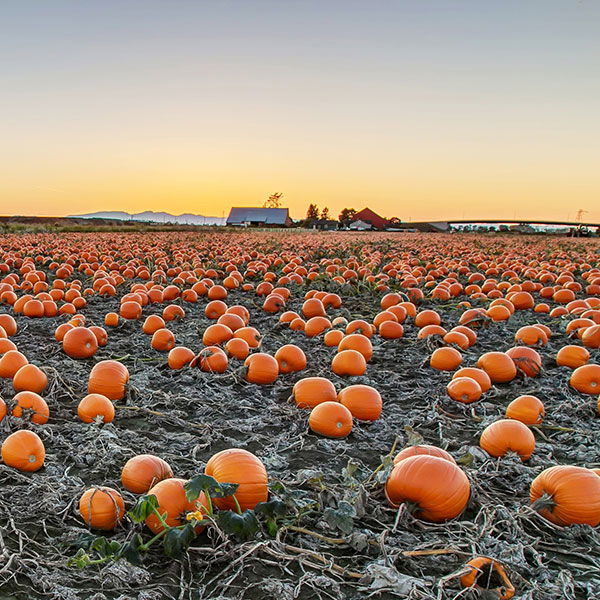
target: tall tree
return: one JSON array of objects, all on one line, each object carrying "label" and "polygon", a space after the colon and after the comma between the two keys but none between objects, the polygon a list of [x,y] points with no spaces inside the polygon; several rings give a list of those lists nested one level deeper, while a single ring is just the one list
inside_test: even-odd
[{"label": "tall tree", "polygon": [[306,216],[306,220],[308,221],[312,221],[320,219],[319,218],[319,210],[317,205],[311,203],[308,208]]},{"label": "tall tree", "polygon": [[320,218],[323,220],[328,220],[329,218],[329,211],[328,207],[324,207],[321,212]]},{"label": "tall tree", "polygon": [[339,222],[344,226],[348,226],[354,219],[357,212],[354,208],[344,208],[341,212],[338,218]]},{"label": "tall tree", "polygon": [[275,193],[270,195],[267,200],[263,205],[263,208],[281,208],[281,199],[284,193]]}]

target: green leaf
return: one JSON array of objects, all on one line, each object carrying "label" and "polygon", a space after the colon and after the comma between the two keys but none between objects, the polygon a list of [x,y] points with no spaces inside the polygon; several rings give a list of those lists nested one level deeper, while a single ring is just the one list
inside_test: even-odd
[{"label": "green leaf", "polygon": [[101,537],[96,537],[94,541],[90,544],[89,549],[95,551],[102,558],[111,557],[117,555],[121,547],[120,543],[116,541],[109,541],[106,537],[100,536]]},{"label": "green leaf", "polygon": [[139,567],[142,563],[139,548],[143,542],[141,535],[136,533],[129,541],[123,544],[119,553],[119,557],[125,559],[131,564]]},{"label": "green leaf", "polygon": [[354,527],[353,517],[355,516],[355,509],[351,504],[345,501],[340,501],[336,510],[330,507],[326,508],[323,514],[324,520],[333,528],[338,529],[344,533],[349,534],[353,531]]},{"label": "green leaf", "polygon": [[80,535],[72,541],[71,540],[68,544],[69,547],[89,549],[90,546],[94,541],[97,537],[94,533],[89,532],[85,532]]},{"label": "green leaf", "polygon": [[168,530],[164,537],[164,543],[163,543],[165,554],[170,557],[175,558],[180,558],[196,536],[195,528],[189,523],[182,527],[172,528]]},{"label": "green leaf", "polygon": [[255,536],[260,529],[257,518],[252,510],[246,510],[241,515],[231,511],[221,511],[217,513],[217,522],[220,528],[226,533],[234,536],[240,540],[245,541]]},{"label": "green leaf", "polygon": [[261,502],[256,505],[254,509],[254,513],[264,515],[268,519],[274,519],[281,518],[285,516],[287,511],[287,508],[285,503],[279,500],[274,499],[266,502]]},{"label": "green leaf", "polygon": [[90,564],[90,558],[86,551],[82,548],[80,548],[75,555],[67,560],[67,566],[70,567],[84,568]]},{"label": "green leaf", "polygon": [[221,483],[212,477],[204,474],[200,474],[190,479],[184,486],[186,493],[186,497],[188,501],[192,501],[198,498],[201,492],[203,492],[213,498],[221,498],[233,495],[238,488],[238,484],[226,483]]},{"label": "green leaf", "polygon": [[153,513],[155,508],[157,509],[159,505],[156,496],[152,495],[142,495],[134,506],[128,513],[129,518],[136,523],[140,523],[146,520],[149,515]]}]

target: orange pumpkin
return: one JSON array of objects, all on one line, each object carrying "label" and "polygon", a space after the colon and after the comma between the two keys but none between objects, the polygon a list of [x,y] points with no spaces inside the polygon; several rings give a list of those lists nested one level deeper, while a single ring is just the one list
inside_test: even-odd
[{"label": "orange pumpkin", "polygon": [[63,349],[66,354],[72,358],[81,359],[89,358],[95,354],[98,348],[98,341],[95,335],[86,327],[75,327],[66,332],[63,339]]},{"label": "orange pumpkin", "polygon": [[[205,474],[211,476],[221,483],[237,483],[238,487],[234,495],[242,511],[255,508],[258,503],[268,501],[268,479],[267,472],[261,460],[253,454],[243,449],[228,449],[219,452],[211,457],[205,468]],[[214,498],[215,505],[221,509],[236,510],[236,504],[232,497]]]},{"label": "orange pumpkin", "polygon": [[124,488],[133,493],[138,494],[143,494],[149,491],[153,486],[159,482],[173,477],[173,473],[171,468],[167,462],[156,456],[148,454],[144,454],[135,456],[129,459],[124,466],[121,473],[121,481]]},{"label": "orange pumpkin", "polygon": [[482,392],[480,384],[474,379],[470,377],[454,377],[447,385],[447,392],[449,397],[458,402],[468,404],[476,401],[481,398]]},{"label": "orange pumpkin", "polygon": [[166,328],[156,330],[152,336],[151,342],[151,346],[154,350],[161,351],[169,351],[173,349],[175,345],[175,338],[174,334],[170,330]]},{"label": "orange pumpkin", "polygon": [[506,419],[501,419],[486,427],[482,433],[480,439],[480,447],[493,457],[500,457],[504,456],[509,452],[513,452],[519,455],[522,461],[527,460],[535,450],[535,439],[533,434],[528,427],[521,422],[516,420]]},{"label": "orange pumpkin", "polygon": [[584,365],[590,360],[590,352],[585,348],[573,345],[568,345],[561,348],[557,354],[556,359],[557,365],[564,366],[575,369]]},{"label": "orange pumpkin", "polygon": [[478,357],[477,366],[485,371],[488,375],[493,383],[503,383],[511,381],[516,377],[517,371],[516,367],[512,359],[506,353],[500,352],[488,352]]},{"label": "orange pumpkin", "polygon": [[337,353],[332,361],[331,367],[333,372],[338,375],[345,376],[356,376],[363,375],[366,371],[366,361],[364,355],[356,350],[348,349]]},{"label": "orange pumpkin", "polygon": [[245,360],[250,352],[250,348],[248,344],[244,339],[238,338],[233,338],[225,344],[225,350],[228,356],[235,358],[239,360]]},{"label": "orange pumpkin", "polygon": [[397,507],[401,504],[408,503],[415,506],[414,516],[425,521],[438,522],[443,522],[454,518],[464,511],[470,496],[470,483],[463,471],[454,463],[444,458],[428,455],[416,455],[401,460],[396,463],[385,485],[385,491],[388,501],[392,506]]},{"label": "orange pumpkin", "polygon": [[546,519],[560,526],[567,526],[575,524],[585,524],[595,527],[600,523],[600,477],[591,470],[576,466],[566,465],[558,465],[546,469],[533,480],[530,487],[530,500],[534,509]]},{"label": "orange pumpkin", "polygon": [[83,423],[91,423],[100,417],[102,422],[107,423],[114,421],[115,411],[113,403],[104,395],[96,393],[92,393],[87,395],[79,402],[77,410],[78,416]]},{"label": "orange pumpkin", "polygon": [[461,377],[467,377],[475,380],[479,385],[483,394],[490,390],[492,383],[490,378],[488,374],[482,369],[477,368],[473,367],[463,367],[455,372],[452,377],[454,379]]},{"label": "orange pumpkin", "polygon": [[364,357],[365,361],[369,362],[371,360],[373,353],[372,345],[369,337],[364,335],[355,333],[355,334],[345,336],[338,345],[338,353],[347,350],[354,350],[360,352]]},{"label": "orange pumpkin", "polygon": [[0,359],[0,378],[11,379],[15,376],[19,369],[28,364],[28,359],[20,352],[16,350],[9,350],[2,355]]},{"label": "orange pumpkin", "polygon": [[600,365],[592,364],[586,364],[575,369],[571,375],[570,382],[571,387],[582,393],[594,395],[600,393]]},{"label": "orange pumpkin", "polygon": [[514,400],[508,405],[505,413],[507,418],[517,420],[527,425],[536,425],[542,423],[545,412],[544,405],[537,397],[530,395],[521,395]]},{"label": "orange pumpkin", "polygon": [[178,370],[189,364],[193,360],[195,356],[194,352],[190,349],[186,347],[182,346],[178,346],[171,349],[168,354],[167,361],[170,368],[174,370]]},{"label": "orange pumpkin", "polygon": [[287,344],[278,349],[275,354],[275,358],[279,365],[279,372],[285,374],[300,371],[306,368],[307,364],[307,360],[303,350],[297,346],[292,344]]},{"label": "orange pumpkin", "polygon": [[406,447],[398,453],[394,459],[393,464],[395,465],[402,460],[414,456],[420,455],[435,456],[456,464],[455,460],[450,453],[438,447],[425,444],[420,444]]},{"label": "orange pumpkin", "polygon": [[201,351],[190,363],[191,368],[198,367],[204,372],[217,373],[223,373],[226,371],[228,364],[228,360],[227,356],[223,350],[217,346],[208,346]]},{"label": "orange pumpkin", "polygon": [[206,328],[203,334],[202,342],[206,346],[216,346],[224,343],[231,339],[234,334],[232,330],[225,325],[217,323]]},{"label": "orange pumpkin", "polygon": [[248,356],[244,363],[246,370],[245,379],[249,382],[263,385],[274,383],[278,377],[279,371],[279,365],[276,359],[270,355],[265,353],[257,353]]},{"label": "orange pumpkin", "polygon": [[17,469],[21,471],[31,472],[39,470],[44,464],[45,456],[45,448],[43,442],[35,432],[28,430],[19,430],[9,435],[3,442],[0,452],[3,460],[6,465]]},{"label": "orange pumpkin", "polygon": [[517,346],[509,349],[506,353],[513,361],[518,371],[528,377],[536,377],[540,374],[542,367],[542,361],[538,352],[532,348],[527,346]]},{"label": "orange pumpkin", "polygon": [[13,387],[16,392],[23,391],[29,391],[41,394],[46,388],[48,384],[48,379],[45,373],[38,367],[32,364],[28,364],[21,367],[16,373],[13,378]]},{"label": "orange pumpkin", "polygon": [[[185,479],[169,478],[158,482],[148,490],[148,494],[156,497],[158,504],[157,510],[163,517],[168,526],[174,527],[182,525],[186,523],[186,515],[190,512],[203,511],[208,511],[208,502],[203,492],[200,495],[196,501],[188,501],[186,497],[186,492],[184,486],[187,482]],[[145,522],[146,526],[155,534],[159,534],[164,528],[155,513],[151,513],[147,518]],[[197,533],[203,528],[196,528]]]},{"label": "orange pumpkin", "polygon": [[26,416],[30,418],[31,422],[38,424],[43,424],[47,422],[49,417],[49,409],[47,404],[44,399],[35,392],[27,391],[21,391],[14,396],[13,400],[15,405],[12,411],[12,415],[19,418]]},{"label": "orange pumpkin", "polygon": [[462,363],[462,356],[460,352],[454,348],[448,347],[443,347],[435,350],[430,357],[429,363],[431,367],[437,370],[448,371],[454,370]]},{"label": "orange pumpkin", "polygon": [[314,432],[327,437],[334,438],[343,438],[350,434],[352,427],[352,415],[350,411],[347,407],[336,401],[325,401],[315,406],[310,413],[308,423],[310,429]]},{"label": "orange pumpkin", "polygon": [[129,373],[127,368],[120,362],[113,360],[104,360],[96,364],[91,370],[88,383],[88,393],[96,393],[104,395],[110,400],[121,400],[125,395],[125,387],[129,379]]},{"label": "orange pumpkin", "polygon": [[114,530],[124,517],[125,510],[123,498],[120,493],[112,488],[100,486],[91,488],[85,491],[81,497],[79,503],[79,511],[81,516],[88,526],[94,529],[109,531]]},{"label": "orange pumpkin", "polygon": [[299,380],[294,386],[292,392],[292,397],[299,408],[312,408],[321,403],[329,401],[337,401],[337,393],[334,384],[326,378],[320,377],[309,377]]},{"label": "orange pumpkin", "polygon": [[350,410],[352,416],[360,420],[370,421],[374,421],[380,418],[382,410],[382,401],[380,393],[372,386],[359,384],[346,387],[338,394],[337,400],[343,405]]}]

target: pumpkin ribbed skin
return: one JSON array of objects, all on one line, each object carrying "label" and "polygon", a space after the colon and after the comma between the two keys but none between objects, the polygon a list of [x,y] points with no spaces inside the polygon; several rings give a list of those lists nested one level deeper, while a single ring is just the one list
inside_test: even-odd
[{"label": "pumpkin ribbed skin", "polygon": [[391,505],[396,507],[405,502],[417,505],[414,515],[418,518],[433,522],[443,522],[456,517],[465,509],[470,495],[470,483],[463,471],[455,464],[446,459],[435,456],[417,455],[398,461],[394,467],[385,485],[386,496]]},{"label": "pumpkin ribbed skin", "polygon": [[64,352],[72,358],[79,359],[89,358],[95,354],[98,348],[98,341],[93,332],[86,327],[75,327],[72,329],[68,330],[64,336],[62,343]]},{"label": "pumpkin ribbed skin", "polygon": [[94,529],[109,531],[114,530],[123,518],[124,514],[124,502],[120,493],[112,488],[100,486],[91,488],[85,491],[81,497],[79,503],[79,511],[81,516],[88,526]]},{"label": "pumpkin ribbed skin", "polygon": [[416,445],[405,448],[398,453],[394,459],[393,464],[395,465],[402,460],[414,456],[425,455],[438,457],[456,464],[455,459],[447,451],[435,446],[422,444],[420,445]]},{"label": "pumpkin ribbed skin", "polygon": [[44,399],[35,392],[25,391],[21,391],[14,396],[15,407],[13,408],[12,415],[19,418],[23,417],[23,412],[27,411],[31,414],[30,421],[37,424],[44,424],[48,421],[49,413],[49,409],[47,404]]},{"label": "pumpkin ribbed skin", "polygon": [[[148,495],[152,495],[156,496],[158,503],[157,511],[164,516],[165,523],[170,526],[178,526],[186,523],[186,513],[193,512],[199,510],[208,509],[208,504],[203,491],[196,501],[188,501],[186,497],[184,486],[187,482],[187,480],[176,478],[169,478],[161,481],[156,484],[148,490]],[[146,526],[155,534],[161,532],[164,528],[155,514],[151,514],[145,521]],[[195,529],[198,534],[203,528],[199,527]]]},{"label": "pumpkin ribbed skin", "polygon": [[564,366],[575,369],[586,364],[590,358],[590,354],[587,349],[579,346],[572,345],[568,345],[561,348],[557,354],[556,359],[557,365]]},{"label": "pumpkin ribbed skin", "polygon": [[244,363],[247,370],[245,378],[247,382],[263,385],[275,382],[279,373],[279,365],[276,359],[270,355],[265,353],[258,353],[248,356]]},{"label": "pumpkin ribbed skin", "polygon": [[481,389],[482,393],[486,393],[491,388],[492,384],[491,380],[489,376],[483,369],[472,367],[463,367],[455,372],[452,377],[454,379],[461,377],[467,377],[475,380],[479,385]]},{"label": "pumpkin ribbed skin", "polygon": [[518,371],[528,377],[535,377],[540,374],[542,366],[542,360],[538,352],[532,348],[527,346],[517,346],[509,349],[506,353],[513,361]]},{"label": "pumpkin ribbed skin", "polygon": [[501,419],[488,426],[482,433],[480,439],[480,447],[494,457],[499,457],[504,456],[511,451],[517,453],[523,461],[527,460],[535,450],[535,437],[528,427],[521,422],[516,420],[506,419]]},{"label": "pumpkin ribbed skin", "polygon": [[574,370],[570,378],[570,384],[573,388],[582,393],[594,395],[600,393],[600,365],[594,364],[586,364]]},{"label": "pumpkin ribbed skin", "polygon": [[382,401],[380,393],[373,386],[359,384],[346,387],[338,394],[337,399],[340,403],[350,410],[352,416],[360,420],[370,421],[374,421],[380,418],[382,410]]},{"label": "pumpkin ribbed skin", "polygon": [[542,423],[545,412],[544,405],[537,397],[530,395],[522,395],[515,399],[507,406],[506,413],[507,418],[518,420],[526,425],[534,425]]},{"label": "pumpkin ribbed skin", "polygon": [[337,393],[334,384],[324,377],[310,377],[299,380],[294,386],[292,392],[292,397],[299,408],[313,408],[319,404],[328,401],[337,401]]},{"label": "pumpkin ribbed skin", "polygon": [[122,363],[112,360],[105,360],[98,363],[93,367],[89,377],[88,386],[88,393],[96,393],[104,395],[110,400],[121,400],[125,394],[125,387],[129,379],[129,373],[127,368]]},{"label": "pumpkin ribbed skin", "polygon": [[544,495],[550,496],[553,506],[547,507],[534,507],[544,518],[558,525],[565,526],[576,524],[587,524],[595,528],[600,522],[600,477],[591,470],[580,467],[568,465],[558,465],[545,470],[534,479],[530,487],[530,500],[533,504]]},{"label": "pumpkin ribbed skin", "polygon": [[78,416],[80,420],[86,423],[92,423],[96,418],[101,416],[104,423],[112,422],[114,420],[115,412],[114,406],[110,400],[105,396],[97,393],[87,394],[79,403],[77,410]]},{"label": "pumpkin ribbed skin", "polygon": [[[219,452],[211,457],[205,468],[205,474],[211,476],[221,483],[237,483],[238,487],[234,495],[238,502],[242,511],[254,508],[258,503],[268,501],[268,477],[266,469],[260,459],[250,452],[243,449],[228,449]],[[237,510],[233,497],[226,498],[214,498],[215,505],[221,509]]]},{"label": "pumpkin ribbed skin", "polygon": [[186,347],[182,346],[173,347],[169,352],[167,360],[169,367],[174,370],[178,370],[182,368],[188,364],[193,360],[195,356],[194,352],[190,349]]},{"label": "pumpkin ribbed skin", "polygon": [[4,441],[1,448],[1,453],[2,459],[6,465],[22,471],[31,472],[39,470],[44,465],[45,453],[45,448],[43,442],[35,432],[28,430],[19,430],[8,436]]},{"label": "pumpkin ribbed skin", "polygon": [[16,392],[25,391],[36,392],[34,393],[40,394],[45,390],[48,384],[48,379],[45,373],[38,367],[32,364],[27,364],[20,368],[16,373],[13,379],[13,387]]},{"label": "pumpkin ribbed skin", "polygon": [[468,404],[480,400],[482,393],[481,387],[476,380],[470,377],[458,377],[452,379],[447,385],[447,392],[450,398],[458,402]]},{"label": "pumpkin ribbed skin", "polygon": [[308,425],[313,432],[332,438],[340,438],[348,436],[352,429],[352,414],[347,407],[338,402],[327,401],[319,404],[313,408],[309,416]]},{"label": "pumpkin ribbed skin", "polygon": [[477,362],[477,366],[485,371],[488,375],[493,383],[505,383],[513,380],[517,374],[517,369],[512,359],[506,353],[500,352],[488,352],[479,357]]},{"label": "pumpkin ribbed skin", "polygon": [[144,454],[135,456],[129,459],[124,466],[121,473],[121,480],[124,488],[136,494],[143,494],[159,482],[173,477],[173,473],[171,468],[167,462],[156,456],[148,454]]},{"label": "pumpkin ribbed skin", "polygon": [[341,352],[345,350],[354,350],[360,352],[364,357],[367,362],[369,362],[373,354],[373,350],[370,338],[364,335],[355,333],[344,337],[338,345],[338,352]]},{"label": "pumpkin ribbed skin", "polygon": [[460,352],[454,348],[448,347],[443,347],[435,350],[431,355],[429,363],[431,367],[437,370],[450,371],[455,369],[462,363],[462,356]]},{"label": "pumpkin ribbed skin", "polygon": [[10,350],[5,352],[0,359],[0,378],[12,379],[15,376],[19,369],[28,363],[28,359],[22,353],[17,350]]},{"label": "pumpkin ribbed skin", "polygon": [[347,350],[339,351],[333,358],[331,366],[333,372],[338,375],[345,376],[358,376],[363,375],[366,371],[366,361],[364,356],[356,350],[349,349]]},{"label": "pumpkin ribbed skin", "polygon": [[285,374],[300,371],[306,368],[307,364],[307,360],[304,351],[294,344],[288,344],[279,348],[276,352],[274,357],[277,361],[279,365],[279,372]]}]

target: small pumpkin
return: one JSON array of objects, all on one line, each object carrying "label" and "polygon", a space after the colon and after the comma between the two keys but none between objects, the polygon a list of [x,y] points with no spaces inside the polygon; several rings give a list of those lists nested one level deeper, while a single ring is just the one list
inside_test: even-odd
[{"label": "small pumpkin", "polygon": [[326,401],[319,404],[313,408],[309,416],[308,424],[310,429],[314,432],[327,437],[334,438],[343,438],[350,434],[352,430],[352,414],[347,407],[336,401]]},{"label": "small pumpkin", "polygon": [[528,427],[518,420],[506,419],[501,419],[491,424],[485,428],[481,435],[479,445],[483,449],[489,454],[494,457],[501,457],[510,452],[518,454],[522,461],[528,460],[535,450],[535,437]]},{"label": "small pumpkin", "polygon": [[114,530],[124,517],[125,510],[123,498],[118,491],[110,487],[98,486],[86,490],[81,497],[79,503],[79,511],[81,516],[88,526],[94,529],[109,531]]},{"label": "small pumpkin", "polygon": [[361,334],[354,333],[354,334],[345,336],[338,345],[338,352],[341,352],[345,350],[354,350],[360,352],[368,363],[371,359],[373,354],[373,350],[370,338]]},{"label": "small pumpkin", "polygon": [[288,344],[279,348],[276,352],[274,357],[277,361],[279,365],[279,372],[285,374],[293,372],[301,371],[307,367],[307,360],[304,351],[294,344]]},{"label": "small pumpkin", "polygon": [[155,331],[152,336],[151,341],[151,347],[155,350],[164,352],[172,350],[175,346],[175,337],[172,331],[166,328],[162,328]]},{"label": "small pumpkin", "polygon": [[460,577],[460,584],[465,588],[474,588],[487,591],[493,593],[493,597],[499,600],[510,600],[515,595],[515,589],[504,568],[500,563],[488,557],[478,556],[466,563],[465,569],[466,573]]},{"label": "small pumpkin", "polygon": [[513,380],[517,374],[517,369],[512,359],[506,353],[494,351],[485,353],[478,358],[477,366],[485,371],[488,375],[493,383],[505,383]]},{"label": "small pumpkin", "polygon": [[245,379],[249,382],[264,385],[274,383],[278,377],[279,371],[279,364],[273,356],[265,353],[258,353],[248,356],[244,363],[246,370]]},{"label": "small pumpkin", "polygon": [[331,366],[333,372],[338,375],[343,376],[358,376],[363,375],[366,371],[366,361],[364,355],[356,350],[350,349],[338,352],[333,358]]},{"label": "small pumpkin", "polygon": [[443,347],[435,350],[432,354],[429,361],[430,366],[436,370],[449,371],[455,370],[462,362],[462,355],[457,349],[449,347]]},{"label": "small pumpkin", "polygon": [[[197,500],[193,501],[187,500],[184,486],[187,482],[186,480],[177,478],[167,478],[157,483],[148,490],[148,495],[153,495],[156,497],[158,504],[157,510],[163,517],[168,526],[174,527],[182,525],[186,523],[186,516],[188,512],[204,511],[208,511],[208,502],[203,492],[200,495]],[[164,528],[155,513],[151,513],[147,518],[145,522],[146,526],[155,534],[159,534]],[[203,528],[195,528],[198,534]]]},{"label": "small pumpkin", "polygon": [[25,391],[36,392],[34,393],[40,394],[45,390],[48,384],[48,379],[45,373],[38,367],[32,364],[28,364],[23,366],[18,370],[13,378],[13,387],[16,392]]},{"label": "small pumpkin", "polygon": [[126,385],[129,379],[129,373],[127,367],[118,361],[112,360],[105,360],[97,363],[91,370],[88,383],[88,393],[96,393],[104,395],[110,400],[121,400],[125,395]]},{"label": "small pumpkin", "polygon": [[228,366],[228,358],[224,351],[219,346],[208,346],[201,351],[190,363],[191,368],[197,367],[201,369],[202,371],[212,373],[224,373]]},{"label": "small pumpkin", "polygon": [[380,418],[382,410],[382,401],[380,393],[372,386],[359,384],[346,387],[338,394],[337,400],[343,405],[350,410],[352,416],[360,420],[369,421],[374,421]]},{"label": "small pumpkin", "polygon": [[509,349],[506,353],[513,361],[518,371],[527,377],[536,377],[541,373],[542,367],[542,360],[540,354],[533,348],[526,346],[517,346]]},{"label": "small pumpkin", "polygon": [[521,395],[515,399],[506,407],[506,418],[518,420],[526,425],[537,425],[542,423],[545,413],[544,405],[537,397],[530,395]]},{"label": "small pumpkin", "polygon": [[455,372],[452,378],[455,379],[461,377],[468,377],[475,380],[480,386],[482,393],[485,393],[491,389],[492,385],[491,379],[487,373],[482,369],[474,367],[463,367]]},{"label": "small pumpkin", "polygon": [[1,448],[1,453],[2,459],[6,465],[22,471],[31,472],[39,470],[44,465],[45,455],[45,448],[43,442],[35,432],[28,430],[19,430],[8,436],[4,441]]},{"label": "small pumpkin", "polygon": [[[221,483],[236,483],[238,487],[234,495],[242,511],[255,508],[256,504],[267,501],[268,497],[268,476],[265,466],[259,458],[247,450],[241,449],[226,449],[217,453],[210,458],[205,467],[205,473]],[[221,509],[236,510],[236,504],[232,497],[212,499],[216,506]]]},{"label": "small pumpkin", "polygon": [[428,455],[416,455],[403,459],[396,463],[385,485],[385,491],[388,501],[392,506],[397,507],[405,502],[411,505],[415,517],[432,522],[444,522],[456,517],[464,511],[470,496],[470,483],[463,471],[454,463],[444,458]]},{"label": "small pumpkin", "polygon": [[394,459],[393,464],[395,465],[402,460],[414,456],[422,455],[438,457],[456,464],[456,462],[452,455],[445,450],[435,446],[424,444],[417,445],[409,446],[399,452]]},{"label": "small pumpkin", "polygon": [[337,401],[337,393],[334,384],[329,380],[323,377],[309,377],[299,380],[294,386],[292,392],[292,397],[299,408],[313,408],[320,403],[328,401]]},{"label": "small pumpkin", "polygon": [[79,326],[69,330],[65,333],[62,343],[64,352],[72,358],[79,359],[89,358],[95,354],[98,348],[98,341],[94,333],[87,328]]},{"label": "small pumpkin", "polygon": [[458,402],[468,404],[475,402],[481,398],[482,392],[480,384],[474,379],[470,377],[455,377],[447,385],[447,392],[449,397]]},{"label": "small pumpkin", "polygon": [[115,411],[113,403],[104,395],[96,393],[92,393],[85,396],[79,403],[77,409],[78,417],[85,423],[91,423],[100,417],[102,422],[107,423],[114,421]]},{"label": "small pumpkin", "polygon": [[138,494],[144,494],[159,482],[173,477],[173,473],[171,468],[168,463],[161,458],[148,454],[144,454],[131,457],[124,466],[121,473],[121,481],[124,488],[133,493]]},{"label": "small pumpkin", "polygon": [[600,365],[594,364],[586,364],[575,369],[571,375],[569,383],[576,390],[582,393],[594,395],[600,393]]},{"label": "small pumpkin", "polygon": [[15,376],[19,369],[29,362],[25,355],[17,350],[9,350],[2,355],[0,359],[0,378],[11,379]]},{"label": "small pumpkin", "polygon": [[177,346],[170,350],[167,358],[167,362],[170,368],[174,370],[178,370],[189,364],[195,357],[194,352],[190,349],[186,347],[182,346]]},{"label": "small pumpkin", "polygon": [[47,404],[43,398],[35,392],[27,391],[21,391],[15,395],[13,400],[15,404],[11,414],[19,419],[27,415],[30,417],[31,422],[38,424],[44,424],[48,421],[49,415],[49,409]]},{"label": "small pumpkin", "polygon": [[586,348],[574,345],[568,345],[562,347],[557,354],[556,359],[557,365],[564,366],[575,369],[584,365],[587,364],[590,358],[590,353]]}]

